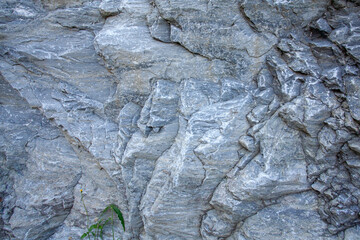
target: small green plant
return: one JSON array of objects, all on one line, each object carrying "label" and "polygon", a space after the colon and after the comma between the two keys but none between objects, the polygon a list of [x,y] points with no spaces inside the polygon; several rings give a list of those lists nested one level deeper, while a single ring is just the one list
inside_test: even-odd
[{"label": "small green plant", "polygon": [[[116,214],[121,223],[124,230],[125,232],[125,224],[124,219],[122,213],[118,207],[117,205],[113,204],[108,205],[101,213],[98,219],[95,224],[90,225],[89,222],[89,218],[87,209],[84,200],[83,190],[82,189],[80,190],[81,194],[81,200],[83,204],[86,213],[87,229],[87,233],[86,231],[83,235],[82,233],[81,239],[88,237],[89,240],[91,240],[91,236],[95,240],[101,239],[103,240],[103,235],[104,227],[109,224],[111,224],[112,230],[112,236],[113,240],[115,240],[114,225],[114,213]],[[104,218],[105,213],[109,212],[110,210],[111,212],[111,216],[107,218]]]}]

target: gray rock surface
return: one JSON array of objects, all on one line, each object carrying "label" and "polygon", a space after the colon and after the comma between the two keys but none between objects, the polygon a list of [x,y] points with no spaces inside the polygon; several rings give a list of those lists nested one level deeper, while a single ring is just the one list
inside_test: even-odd
[{"label": "gray rock surface", "polygon": [[[360,238],[360,14],[360,2],[353,0],[314,1],[240,0],[2,0],[0,7],[0,239],[78,239],[109,203],[117,204],[124,214],[126,229],[124,233],[119,222],[115,221],[115,236],[124,239],[160,240],[187,239],[228,240],[299,239],[350,240]],[[104,238],[112,239],[112,228],[106,228]]]},{"label": "gray rock surface", "polygon": [[10,86],[0,74],[1,102],[1,136],[0,140],[1,152],[1,230],[0,237],[5,240],[9,235],[16,239],[48,239],[62,224],[69,214],[74,203],[74,188],[78,183],[81,176],[80,164],[75,153],[61,131],[42,115],[38,109],[32,109],[26,101],[20,96],[19,92]]}]

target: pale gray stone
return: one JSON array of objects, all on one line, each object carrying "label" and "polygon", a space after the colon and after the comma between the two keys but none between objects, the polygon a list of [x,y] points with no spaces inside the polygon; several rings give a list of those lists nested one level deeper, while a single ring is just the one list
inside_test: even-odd
[{"label": "pale gray stone", "polygon": [[107,17],[113,16],[118,14],[121,12],[122,2],[124,1],[120,0],[104,0],[100,3],[99,8],[99,10],[102,16]]},{"label": "pale gray stone", "polygon": [[[321,219],[317,211],[317,205],[316,194],[309,192],[308,192],[287,196],[281,199],[278,204],[268,207],[260,211],[255,215],[247,219],[241,227],[246,236],[250,236],[254,239],[262,239],[266,238],[275,239],[310,239],[330,239],[341,239],[337,237],[328,235],[326,225]],[[268,224],[273,226],[270,231],[265,230]]]},{"label": "pale gray stone", "polygon": [[129,211],[126,217],[128,220],[128,231],[132,233],[134,238],[137,238],[144,223],[143,222],[139,210],[139,204],[145,190],[147,184],[151,178],[155,165],[156,160],[172,145],[178,129],[178,123],[177,122],[166,125],[159,133],[152,133],[146,137],[139,131],[133,134],[127,145],[121,162],[123,179],[126,184],[126,193]]},{"label": "pale gray stone", "polygon": [[358,46],[359,38],[359,25],[360,21],[358,16],[357,11],[345,10],[346,14],[347,15],[341,14],[337,16],[333,16],[331,19],[332,26],[335,28],[329,36],[330,40],[344,47],[352,57],[359,61],[360,50]]},{"label": "pale gray stone", "polygon": [[2,94],[0,99],[1,127],[0,149],[2,154],[1,161],[1,215],[2,219],[0,237],[7,239],[8,234],[3,234],[11,232],[11,236],[16,239],[46,239],[54,233],[61,225],[70,212],[74,202],[73,195],[73,189],[81,177],[81,169],[77,156],[60,131],[54,126],[36,109],[32,109],[16,90],[11,87],[0,74],[0,86]]},{"label": "pale gray stone", "polygon": [[283,36],[288,34],[292,27],[296,28],[308,25],[311,21],[320,17],[325,10],[328,2],[324,0],[314,2],[309,0],[301,1],[268,1],[254,0],[256,1],[241,0],[240,4],[243,14],[245,14],[258,30],[271,32],[279,36]]},{"label": "pale gray stone", "polygon": [[177,115],[177,108],[179,97],[178,95],[177,84],[173,82],[165,80],[153,80],[153,90],[145,104],[144,108],[142,109],[138,123],[138,127],[142,130],[145,135],[148,135],[152,129],[160,128],[168,124],[176,119]]},{"label": "pale gray stone", "polygon": [[265,90],[267,88],[271,87],[273,83],[273,78],[270,72],[265,68],[260,71],[258,76],[257,77],[257,85],[260,90]]},{"label": "pale gray stone", "polygon": [[[271,118],[268,122],[256,135],[258,139],[262,139],[260,142],[260,154],[255,157],[233,180],[229,182],[229,191],[233,193],[237,198],[242,200],[269,199],[278,197],[282,195],[305,190],[309,188],[306,176],[306,170],[305,157],[300,143],[300,139],[296,132],[289,128],[278,118]],[[291,151],[285,148],[281,148],[280,141],[286,141],[288,146],[292,146]],[[276,139],[277,144],[274,145],[273,139]],[[276,158],[271,157],[276,153]],[[276,166],[274,169],[269,166]],[[251,181],[248,179],[254,179]]]},{"label": "pale gray stone", "polygon": [[332,30],[328,23],[327,22],[324,18],[321,18],[317,20],[314,25],[315,25],[315,27],[321,31],[328,33],[330,33]]},{"label": "pale gray stone", "polygon": [[[207,81],[202,81],[198,79],[184,79],[182,82],[181,91],[181,95],[180,110],[183,115],[188,118],[194,113],[206,106],[208,106],[218,101],[220,96],[220,86],[215,83]],[[222,96],[229,94],[226,88],[226,84],[224,84]],[[231,99],[231,96],[227,97]]]},{"label": "pale gray stone", "polygon": [[309,47],[304,44],[288,39],[283,39],[279,40],[278,47],[283,53],[283,57],[291,70],[316,77],[319,77],[321,71],[314,56],[313,56]]},{"label": "pale gray stone", "polygon": [[[52,240],[79,239],[107,205],[113,203],[119,206],[124,215],[126,230],[115,220],[115,239],[167,240],[182,239],[234,240],[292,239],[357,239],[360,219],[359,75],[360,4],[358,0],[293,0],[210,0],[3,0],[0,4],[0,239],[48,239]],[[112,239],[111,226],[104,229],[104,239]]]},{"label": "pale gray stone", "polygon": [[157,8],[153,8],[150,14],[147,15],[147,21],[151,35],[154,38],[163,42],[171,42],[170,36],[171,32],[171,28],[169,22],[162,18],[159,13]]},{"label": "pale gray stone", "polygon": [[347,89],[348,92],[347,99],[349,106],[350,112],[352,116],[354,119],[359,121],[360,119],[360,105],[359,107],[360,101],[359,102],[360,96],[360,78],[358,77],[350,77],[345,79],[345,85]]},{"label": "pale gray stone", "polygon": [[[180,125],[179,132],[183,132],[175,142],[177,146],[171,151],[171,155],[167,154],[165,158],[174,158],[173,163],[162,171],[155,170],[156,174],[149,184],[152,185],[166,172],[168,172],[166,183],[154,189],[148,187],[142,203],[145,220],[145,228],[155,236],[160,239],[167,239],[161,236],[166,232],[171,235],[179,237],[184,236],[175,230],[180,224],[184,230],[184,233],[188,239],[196,239],[200,237],[198,230],[200,226],[201,212],[205,210],[208,206],[207,200],[220,181],[225,175],[234,165],[238,159],[238,138],[245,133],[248,124],[245,118],[246,113],[250,111],[252,103],[252,97],[248,96],[242,100],[238,98],[226,102],[214,104],[206,107],[191,116],[187,125],[183,120],[181,124],[185,124],[186,130],[185,132]],[[178,216],[179,208],[186,212],[186,222],[180,219],[165,225],[163,221],[172,216]],[[170,199],[175,202],[177,207],[168,204]],[[182,198],[178,197],[181,191]],[[234,134],[227,135],[230,131]],[[217,114],[213,114],[216,108]],[[225,139],[224,136],[232,136]],[[218,147],[221,142],[221,148]],[[216,166],[223,166],[220,168]]]},{"label": "pale gray stone", "polygon": [[348,144],[350,148],[351,149],[358,153],[360,153],[360,138],[355,138],[348,142]]},{"label": "pale gray stone", "polygon": [[241,138],[240,136],[239,142],[241,145],[242,146],[248,150],[251,151],[255,150],[255,141],[253,137],[249,136],[242,136]]},{"label": "pale gray stone", "polygon": [[354,240],[358,239],[358,238],[360,235],[360,231],[359,226],[355,226],[355,227],[350,228],[345,231],[345,235],[344,240]]}]

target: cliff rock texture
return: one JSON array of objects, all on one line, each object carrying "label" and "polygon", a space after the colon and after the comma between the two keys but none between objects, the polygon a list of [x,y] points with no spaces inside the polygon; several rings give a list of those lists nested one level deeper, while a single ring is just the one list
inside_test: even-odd
[{"label": "cliff rock texture", "polygon": [[[79,239],[89,222],[93,222],[108,204],[115,203],[124,214],[126,231],[116,222],[115,235],[125,239],[158,240],[315,240],[353,240],[360,238],[360,0],[74,0],[1,0],[0,8],[0,239],[33,240]],[[111,230],[105,229],[105,239],[112,239]]]}]

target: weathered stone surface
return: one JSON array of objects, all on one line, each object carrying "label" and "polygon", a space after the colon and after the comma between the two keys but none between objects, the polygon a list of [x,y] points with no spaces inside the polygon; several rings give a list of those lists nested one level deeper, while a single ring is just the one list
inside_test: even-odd
[{"label": "weathered stone surface", "polygon": [[[335,236],[328,236],[326,225],[321,219],[317,211],[317,205],[316,194],[307,192],[304,193],[288,196],[287,196],[279,200],[279,203],[268,207],[260,211],[255,215],[247,219],[241,227],[242,231],[245,236],[251,236],[252,239],[263,239],[267,238],[272,239],[297,239],[302,240],[309,239],[342,239]],[[272,229],[267,228],[268,224],[272,226]]]},{"label": "weathered stone surface", "polygon": [[350,228],[345,231],[345,235],[344,240],[353,240],[357,239],[360,234],[360,231],[358,226],[352,228]]},{"label": "weathered stone surface", "polygon": [[6,236],[18,239],[46,239],[54,233],[62,224],[70,212],[74,202],[73,196],[74,192],[74,187],[78,182],[81,176],[80,164],[74,151],[59,130],[54,126],[36,109],[32,109],[25,100],[20,96],[18,91],[12,88],[0,74],[0,87],[2,93],[0,99],[1,123],[0,127],[1,135],[0,141],[1,157],[1,218],[2,216],[0,237],[6,240]]},{"label": "weathered stone surface", "polygon": [[170,25],[166,20],[161,17],[157,8],[152,8],[151,13],[147,15],[147,23],[152,37],[163,42],[171,42],[170,33],[171,35],[171,29]]},{"label": "weathered stone surface", "polygon": [[270,32],[275,34],[278,36],[285,36],[300,27],[304,27],[314,20],[321,16],[326,9],[329,1],[323,0],[314,2],[309,0],[301,1],[268,1],[254,0],[256,1],[241,0],[240,4],[243,14],[247,16],[257,29]]},{"label": "weathered stone surface", "polygon": [[100,3],[99,8],[99,10],[102,16],[107,17],[116,15],[120,13],[122,8],[122,0],[104,0]]},{"label": "weathered stone surface", "polygon": [[350,77],[345,79],[345,85],[346,87],[348,92],[347,99],[350,111],[351,114],[354,119],[359,121],[360,119],[360,93],[360,78],[358,77]]},{"label": "weathered stone surface", "polygon": [[352,11],[352,9],[347,9],[340,12],[339,16],[333,16],[331,19],[331,25],[334,29],[329,36],[330,40],[339,45],[343,46],[348,52],[348,53],[358,61],[360,60],[360,49],[358,45],[360,34],[359,36],[360,19],[356,11]]},{"label": "weathered stone surface", "polygon": [[[3,0],[0,6],[0,239],[78,239],[97,218],[106,205],[113,203],[119,206],[125,218],[126,232],[122,230],[120,222],[115,221],[115,236],[123,239],[164,240],[168,239],[249,240],[278,239],[358,239],[360,219],[360,154],[359,137],[360,121],[359,58],[360,40],[359,1],[351,0],[286,1],[280,0],[210,0]],[[104,239],[112,239],[111,227],[105,229]]]},{"label": "weathered stone surface", "polygon": [[[184,119],[180,121],[179,137],[164,159],[158,163],[143,199],[142,206],[145,219],[145,228],[155,237],[161,239],[170,239],[163,234],[168,232],[168,236],[175,236],[180,237],[185,235],[187,239],[196,239],[200,237],[198,230],[200,226],[202,212],[209,207],[208,201],[217,184],[234,165],[238,160],[238,139],[248,127],[245,116],[252,106],[252,98],[248,96],[243,99],[236,98],[227,102],[206,106],[192,116],[187,123]],[[149,186],[156,184],[159,179],[164,178],[164,171],[167,175],[164,184],[153,188]],[[161,162],[168,158],[173,159],[173,163],[169,166]],[[180,220],[164,224],[173,216],[178,216]],[[182,233],[177,230],[180,224]],[[185,215],[185,220],[179,217]],[[215,108],[217,113],[213,115]],[[172,201],[173,205],[167,205]],[[226,133],[232,132],[231,136]],[[229,136],[225,140],[224,136]]]}]

